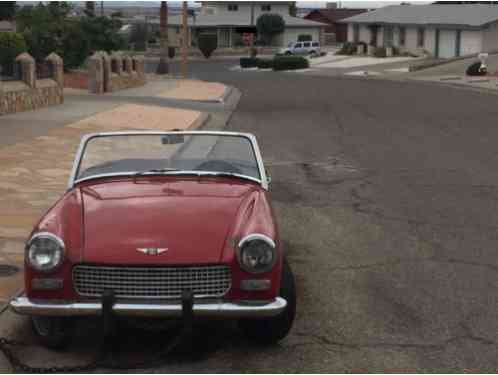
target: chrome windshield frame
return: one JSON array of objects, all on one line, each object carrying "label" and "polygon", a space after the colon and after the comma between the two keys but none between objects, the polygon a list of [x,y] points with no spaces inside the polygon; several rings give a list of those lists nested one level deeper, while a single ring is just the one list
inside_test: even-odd
[{"label": "chrome windshield frame", "polygon": [[[83,137],[78,148],[70,176],[67,189],[70,190],[74,188],[77,183],[94,179],[110,177],[132,177],[142,171],[100,174],[79,179],[77,177],[83,156],[89,141],[95,138],[117,136],[164,135],[192,135],[225,136],[236,136],[245,138],[249,140],[252,147],[258,168],[260,179],[250,176],[239,174],[232,174],[233,176],[245,179],[259,183],[263,189],[268,190],[269,182],[263,162],[260,150],[255,136],[249,133],[218,131],[124,131],[118,132],[105,132],[88,134]],[[177,171],[173,172],[168,172],[144,174],[145,176],[150,175],[185,175],[190,174],[202,176],[216,176],[217,171]],[[221,172],[217,172],[222,176],[228,174]]]}]

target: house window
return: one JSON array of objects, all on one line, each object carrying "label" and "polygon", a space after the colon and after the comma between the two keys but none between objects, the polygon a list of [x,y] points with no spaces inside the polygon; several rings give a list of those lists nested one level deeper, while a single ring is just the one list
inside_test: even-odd
[{"label": "house window", "polygon": [[228,11],[238,11],[238,5],[236,4],[228,4]]},{"label": "house window", "polygon": [[393,45],[393,27],[389,26],[385,26],[384,29],[384,46],[388,47],[392,47]]},{"label": "house window", "polygon": [[360,28],[359,24],[354,24],[353,27],[353,40],[355,43],[359,42],[359,28]]},{"label": "house window", "polygon": [[266,12],[272,11],[271,10],[271,5],[262,5],[261,7],[261,11]]},{"label": "house window", "polygon": [[401,46],[405,46],[406,36],[406,28],[404,27],[400,27],[399,30],[399,45]]},{"label": "house window", "polygon": [[425,43],[425,29],[423,28],[418,28],[417,31],[417,47],[424,47]]}]

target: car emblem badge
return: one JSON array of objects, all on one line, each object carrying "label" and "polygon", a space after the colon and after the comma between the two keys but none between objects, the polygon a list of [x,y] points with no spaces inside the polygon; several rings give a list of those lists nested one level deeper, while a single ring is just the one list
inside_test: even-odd
[{"label": "car emblem badge", "polygon": [[164,252],[168,251],[168,248],[137,248],[137,251],[141,252],[147,255],[158,255]]}]

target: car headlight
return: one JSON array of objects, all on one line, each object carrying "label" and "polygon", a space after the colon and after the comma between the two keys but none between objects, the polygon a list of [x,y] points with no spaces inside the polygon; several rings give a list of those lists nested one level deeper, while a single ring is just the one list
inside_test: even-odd
[{"label": "car headlight", "polygon": [[64,242],[58,237],[50,233],[45,232],[41,232],[34,235],[28,242],[26,246],[27,255],[27,259],[30,266],[39,271],[45,271],[43,272],[51,271],[58,267],[63,262],[65,247]]},{"label": "car headlight", "polygon": [[272,239],[262,234],[253,234],[243,238],[239,243],[237,255],[238,255],[238,260],[241,268],[247,272],[254,273],[261,273],[270,271],[275,264],[277,259],[276,246]]}]

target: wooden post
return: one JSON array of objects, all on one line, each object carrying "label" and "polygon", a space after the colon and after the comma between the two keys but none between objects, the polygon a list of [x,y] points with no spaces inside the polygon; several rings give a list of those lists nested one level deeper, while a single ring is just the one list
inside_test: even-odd
[{"label": "wooden post", "polygon": [[161,1],[160,14],[160,40],[161,46],[160,59],[156,71],[157,74],[169,74],[169,59],[168,50],[169,46],[168,35],[168,8],[167,1]]},{"label": "wooden post", "polygon": [[182,65],[181,69],[183,78],[187,78],[187,68],[188,48],[188,21],[187,17],[188,10],[187,1],[183,1],[182,14]]}]

